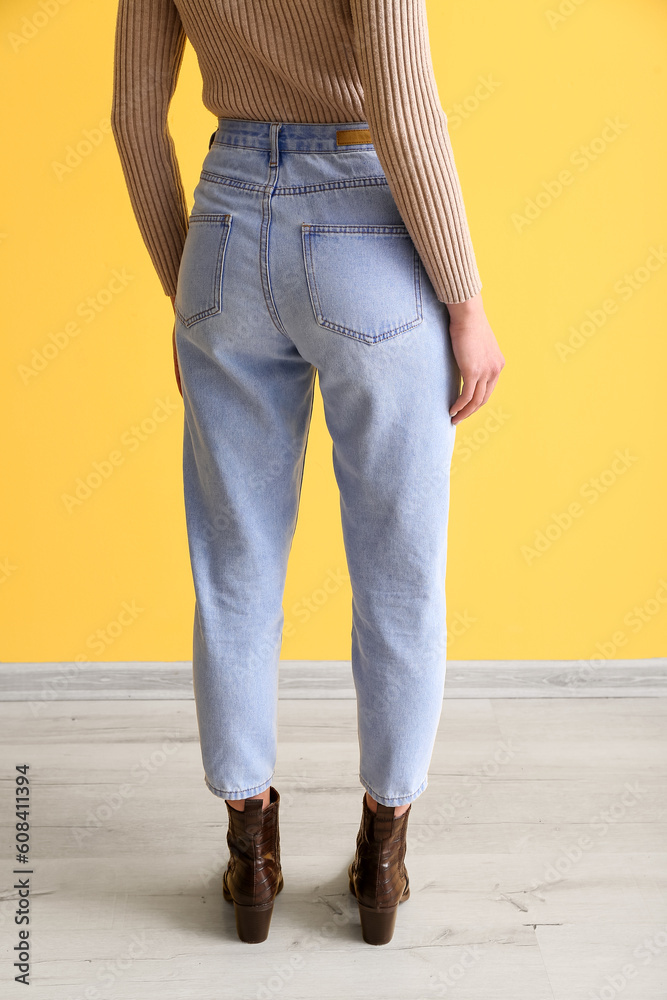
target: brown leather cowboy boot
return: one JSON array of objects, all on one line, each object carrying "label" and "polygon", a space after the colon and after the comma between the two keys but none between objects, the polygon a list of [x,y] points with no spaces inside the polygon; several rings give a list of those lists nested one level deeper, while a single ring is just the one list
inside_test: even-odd
[{"label": "brown leather cowboy boot", "polygon": [[363,939],[366,943],[380,945],[388,943],[392,938],[394,932],[398,905],[408,899],[410,894],[408,874],[404,862],[407,844],[406,838],[408,819],[412,804],[401,816],[394,817],[394,808],[378,803],[376,814],[371,810],[364,795],[360,828],[357,836],[355,858],[348,868],[350,890],[357,898]]},{"label": "brown leather cowboy boot", "polygon": [[280,860],[279,811],[280,795],[271,785],[269,805],[263,810],[262,799],[246,799],[244,811],[237,810],[227,802],[229,825],[227,836],[230,858],[222,880],[224,900],[234,903],[236,927],[240,940],[249,943],[260,943],[268,937],[275,896],[283,887],[283,878]]}]

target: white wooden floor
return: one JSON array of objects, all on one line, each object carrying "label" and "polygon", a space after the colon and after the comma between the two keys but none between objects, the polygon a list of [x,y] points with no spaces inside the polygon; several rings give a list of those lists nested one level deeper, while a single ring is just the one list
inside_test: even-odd
[{"label": "white wooden floor", "polygon": [[400,909],[393,942],[377,948],[364,944],[346,876],[361,813],[363,791],[357,776],[356,703],[351,699],[279,700],[279,756],[274,782],[281,794],[281,841],[285,888],[277,899],[268,942],[244,945],[236,937],[232,907],[221,899],[220,876],[227,859],[225,806],[204,787],[193,700],[60,701],[40,705],[37,718],[25,701],[0,703],[4,765],[0,838],[3,878],[1,910],[3,998],[26,995],[13,981],[16,893],[11,889],[14,864],[13,767],[28,762],[32,789],[32,997],[54,1000],[272,999],[420,1000],[441,997],[471,1000],[664,1000],[667,995],[667,700],[658,698],[594,698],[445,699],[428,788],[411,809],[406,860],[413,895]]}]

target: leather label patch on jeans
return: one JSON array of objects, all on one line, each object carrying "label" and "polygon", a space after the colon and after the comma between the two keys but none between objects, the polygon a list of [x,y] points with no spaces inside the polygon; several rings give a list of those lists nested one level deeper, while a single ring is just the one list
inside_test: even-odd
[{"label": "leather label patch on jeans", "polygon": [[337,130],[336,135],[337,144],[359,144],[372,142],[371,134],[369,129],[352,129],[348,130]]}]

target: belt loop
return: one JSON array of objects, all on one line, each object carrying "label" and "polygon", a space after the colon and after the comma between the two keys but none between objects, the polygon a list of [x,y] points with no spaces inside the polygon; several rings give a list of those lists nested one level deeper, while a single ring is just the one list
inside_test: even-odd
[{"label": "belt loop", "polygon": [[278,161],[279,143],[278,138],[282,123],[273,122],[270,127],[271,147],[270,167],[276,166]]}]

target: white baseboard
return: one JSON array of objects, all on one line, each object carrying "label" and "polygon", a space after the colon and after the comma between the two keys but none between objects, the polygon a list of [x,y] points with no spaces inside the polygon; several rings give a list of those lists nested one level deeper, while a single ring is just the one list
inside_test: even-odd
[{"label": "white baseboard", "polygon": [[[444,698],[514,698],[661,697],[667,695],[667,658],[648,658],[635,660],[577,661],[500,660],[470,661],[448,660]],[[58,662],[0,663],[0,701],[131,699],[193,699],[192,661],[127,661],[91,663]],[[279,666],[279,697],[297,699],[328,698],[353,699],[355,694],[350,661],[281,660]]]}]

